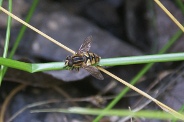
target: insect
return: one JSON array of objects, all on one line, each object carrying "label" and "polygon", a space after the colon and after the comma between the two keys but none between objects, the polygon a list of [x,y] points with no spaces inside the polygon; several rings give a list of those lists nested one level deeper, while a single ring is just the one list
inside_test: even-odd
[{"label": "insect", "polygon": [[81,45],[79,49],[75,54],[71,56],[67,56],[65,61],[65,65],[71,68],[72,70],[75,69],[79,71],[79,68],[83,68],[88,71],[91,75],[100,80],[103,80],[104,78],[98,69],[94,66],[91,66],[99,62],[101,57],[100,58],[97,54],[88,52],[90,49],[92,40],[92,36],[88,36],[84,41],[82,45]]}]

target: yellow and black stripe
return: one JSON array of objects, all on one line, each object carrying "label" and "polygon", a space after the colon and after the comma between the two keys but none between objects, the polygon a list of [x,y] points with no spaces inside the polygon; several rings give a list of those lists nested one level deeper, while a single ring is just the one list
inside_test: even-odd
[{"label": "yellow and black stripe", "polygon": [[87,66],[95,64],[99,62],[100,58],[99,56],[94,53],[91,53],[87,52],[83,54],[84,60],[84,62]]}]

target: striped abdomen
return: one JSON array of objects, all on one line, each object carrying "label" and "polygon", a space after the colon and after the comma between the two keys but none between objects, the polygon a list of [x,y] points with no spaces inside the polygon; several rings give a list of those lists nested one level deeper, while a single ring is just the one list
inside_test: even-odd
[{"label": "striped abdomen", "polygon": [[84,62],[87,66],[95,64],[99,62],[100,60],[100,58],[97,54],[93,53],[85,52],[87,53],[83,53],[83,56]]}]

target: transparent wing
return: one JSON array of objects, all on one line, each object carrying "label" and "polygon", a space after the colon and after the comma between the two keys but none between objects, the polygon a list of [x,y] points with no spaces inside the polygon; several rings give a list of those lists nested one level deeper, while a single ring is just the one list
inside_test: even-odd
[{"label": "transparent wing", "polygon": [[83,68],[87,70],[91,75],[100,80],[103,80],[105,78],[103,76],[98,69],[94,66],[83,66]]},{"label": "transparent wing", "polygon": [[92,36],[88,36],[84,41],[82,45],[80,47],[78,52],[79,54],[85,52],[89,51],[90,49],[92,40]]}]

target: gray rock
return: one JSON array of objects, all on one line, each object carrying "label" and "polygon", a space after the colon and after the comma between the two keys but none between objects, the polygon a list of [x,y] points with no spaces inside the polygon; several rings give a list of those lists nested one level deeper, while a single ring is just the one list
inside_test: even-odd
[{"label": "gray rock", "polygon": [[[90,51],[95,53],[99,55],[103,58],[117,57],[120,56],[141,55],[141,52],[138,50],[125,43],[124,43],[107,32],[99,28],[93,24],[84,19],[81,18],[70,14],[59,12],[48,15],[40,29],[43,32],[75,51],[77,51],[85,38],[90,35],[94,36],[93,37],[92,47],[91,47]],[[38,56],[46,59],[52,61],[65,61],[66,56],[71,54],[65,50],[49,41],[40,35],[38,35],[32,46],[33,53],[34,53]],[[46,73],[52,74],[52,75],[65,81],[72,81],[82,79],[88,75],[88,74],[85,70],[81,70],[77,73],[74,71],[50,71]]]},{"label": "gray rock", "polygon": [[125,17],[125,27],[127,36],[130,42],[135,45],[143,51],[149,52],[153,50],[149,50],[155,48],[152,46],[155,46],[153,42],[155,42],[154,38],[152,35],[156,34],[154,33],[156,32],[152,31],[154,26],[153,27],[153,22],[152,22],[154,18],[153,14],[151,14],[151,13],[153,9],[148,5],[152,3],[151,2],[146,0],[126,0],[125,3],[125,9],[124,7],[122,11],[126,11],[121,13],[125,14],[124,15]]}]

